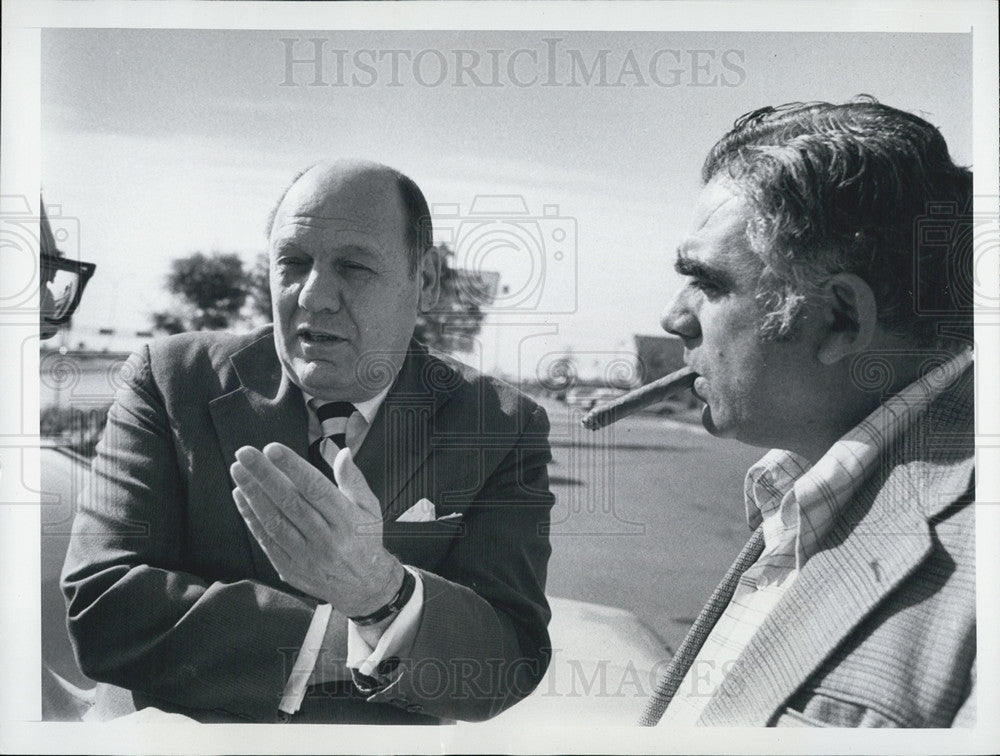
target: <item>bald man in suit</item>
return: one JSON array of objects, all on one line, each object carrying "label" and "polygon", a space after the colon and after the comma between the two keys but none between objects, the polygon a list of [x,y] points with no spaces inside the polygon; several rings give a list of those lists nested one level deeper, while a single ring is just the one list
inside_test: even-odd
[{"label": "bald man in suit", "polygon": [[83,672],[102,683],[100,716],[116,716],[148,705],[204,721],[430,723],[446,719],[485,720],[529,694],[544,673],[550,655],[544,589],[549,547],[548,424],[544,411],[517,390],[430,352],[412,339],[417,315],[436,305],[440,271],[425,199],[412,180],[392,169],[372,163],[338,162],[315,165],[293,180],[268,224],[274,325],[247,335],[193,333],[158,340],[131,357],[95,461],[92,484],[78,514],[63,576],[71,633]]}]

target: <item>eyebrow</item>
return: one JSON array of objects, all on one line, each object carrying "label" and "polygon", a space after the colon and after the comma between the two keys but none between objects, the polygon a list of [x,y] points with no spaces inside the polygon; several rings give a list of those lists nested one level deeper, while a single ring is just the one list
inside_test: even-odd
[{"label": "eyebrow", "polygon": [[[354,243],[349,243],[338,247],[334,247],[330,250],[336,255],[362,257],[368,259],[378,259],[379,255],[375,251]],[[301,247],[292,239],[279,239],[274,242],[274,249],[280,253],[290,253],[299,254],[304,256],[311,257],[312,255]]]},{"label": "eyebrow", "polygon": [[294,241],[290,240],[276,239],[271,245],[274,250],[278,252],[285,252],[290,253],[305,254],[303,251]]},{"label": "eyebrow", "polygon": [[721,287],[731,288],[734,282],[728,273],[720,269],[707,265],[701,261],[692,258],[685,255],[682,249],[678,248],[674,268],[678,274],[709,282]]}]

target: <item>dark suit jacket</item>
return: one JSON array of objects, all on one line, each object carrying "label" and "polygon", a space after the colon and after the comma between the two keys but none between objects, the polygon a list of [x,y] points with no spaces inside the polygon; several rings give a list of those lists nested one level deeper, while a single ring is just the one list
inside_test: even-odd
[{"label": "dark suit jacket", "polygon": [[721,726],[868,726],[943,727],[974,724],[976,637],[973,372],[970,367],[884,453],[880,465],[842,516],[737,659],[700,718],[699,724]]},{"label": "dark suit jacket", "polygon": [[[278,441],[306,456],[308,418],[300,390],[283,375],[269,327],[248,335],[192,333],[156,341],[131,357],[93,467],[92,479],[78,511],[63,575],[69,628],[81,668],[90,678],[127,689],[127,708],[122,709],[123,690],[102,692],[115,714],[150,705],[208,720],[236,717],[275,722],[278,702],[317,602],[281,581],[234,506],[228,469],[238,447]],[[543,592],[550,546],[546,534],[553,499],[548,489],[548,421],[542,408],[512,388],[463,366],[432,356],[415,342],[355,458],[384,509],[384,545],[405,564],[421,569],[425,588],[423,614],[411,654],[401,661],[399,680],[366,701],[347,684],[309,691],[298,721],[419,721],[434,717],[474,720],[488,718],[528,694],[544,673],[549,657],[547,626],[550,614]],[[436,504],[438,516],[460,511],[458,522],[396,523],[394,519],[424,496]],[[343,633],[336,653],[346,657],[346,619],[335,610],[333,620]]]}]

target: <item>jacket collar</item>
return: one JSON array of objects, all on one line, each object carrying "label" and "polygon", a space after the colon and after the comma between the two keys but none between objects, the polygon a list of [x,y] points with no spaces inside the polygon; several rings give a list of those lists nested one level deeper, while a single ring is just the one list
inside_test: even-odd
[{"label": "jacket collar", "polygon": [[272,330],[268,328],[260,332],[249,344],[232,355],[230,361],[240,383],[238,388],[211,401],[209,407],[222,448],[228,459],[235,459],[235,451],[246,444],[261,448],[268,443],[276,441],[285,444],[301,455],[305,455],[307,450],[307,415],[301,392],[286,376],[276,355]]}]

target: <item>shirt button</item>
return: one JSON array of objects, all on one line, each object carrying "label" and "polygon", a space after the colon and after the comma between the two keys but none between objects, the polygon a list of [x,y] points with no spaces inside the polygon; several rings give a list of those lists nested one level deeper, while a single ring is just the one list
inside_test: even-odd
[{"label": "shirt button", "polygon": [[412,704],[406,707],[406,711],[413,713],[418,713],[423,712],[424,708],[422,705],[416,704]]}]

